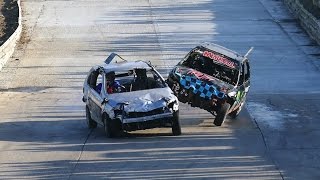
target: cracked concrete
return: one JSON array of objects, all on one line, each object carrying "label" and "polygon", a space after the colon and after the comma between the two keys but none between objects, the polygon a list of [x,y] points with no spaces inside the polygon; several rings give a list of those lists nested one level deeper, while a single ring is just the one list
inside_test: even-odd
[{"label": "cracked concrete", "polygon": [[87,137],[84,142],[82,146],[81,150],[79,154],[79,156],[70,174],[69,175],[68,179],[71,179],[73,174],[77,167],[77,166],[81,160],[82,155],[84,151],[85,146],[89,138],[93,131],[93,129],[88,133]]}]

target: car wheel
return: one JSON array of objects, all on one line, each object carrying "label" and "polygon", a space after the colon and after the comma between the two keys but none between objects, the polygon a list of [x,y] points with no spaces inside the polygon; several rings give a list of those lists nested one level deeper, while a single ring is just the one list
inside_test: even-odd
[{"label": "car wheel", "polygon": [[179,117],[179,111],[175,111],[177,112],[174,112],[172,120],[172,132],[174,136],[182,135],[181,134],[181,127]]},{"label": "car wheel", "polygon": [[105,115],[103,116],[104,118],[103,122],[104,124],[104,129],[105,133],[108,138],[116,137],[116,136],[120,135],[121,129],[121,124],[120,120],[116,119],[113,119],[113,120],[107,117],[109,116]]},{"label": "car wheel", "polygon": [[108,138],[112,138],[113,136],[112,130],[111,121],[108,117],[105,116],[103,121],[104,125],[104,129],[106,137]]},{"label": "car wheel", "polygon": [[244,99],[239,107],[235,110],[230,113],[229,116],[234,119],[238,116],[242,109],[244,105],[246,99]]},{"label": "car wheel", "polygon": [[238,108],[230,113],[229,116],[234,119],[238,116],[242,109],[244,103],[242,103]]},{"label": "car wheel", "polygon": [[214,123],[214,125],[219,126],[221,126],[226,117],[228,111],[230,107],[230,104],[229,103],[225,103],[223,104],[222,104],[221,108],[218,110],[217,115],[215,118]]},{"label": "car wheel", "polygon": [[97,127],[97,122],[94,121],[91,117],[91,115],[88,107],[86,105],[86,122],[89,129],[92,129]]}]

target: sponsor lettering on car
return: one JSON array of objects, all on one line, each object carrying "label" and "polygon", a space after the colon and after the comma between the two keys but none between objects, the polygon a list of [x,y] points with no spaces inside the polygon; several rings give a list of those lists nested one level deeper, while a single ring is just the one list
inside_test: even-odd
[{"label": "sponsor lettering on car", "polygon": [[204,57],[208,57],[209,58],[225,65],[231,68],[235,68],[236,67],[235,63],[226,58],[213,53],[214,52],[204,51],[203,54]]}]

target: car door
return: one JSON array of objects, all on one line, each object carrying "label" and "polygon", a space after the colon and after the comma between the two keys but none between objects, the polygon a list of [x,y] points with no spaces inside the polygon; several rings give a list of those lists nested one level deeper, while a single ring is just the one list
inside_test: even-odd
[{"label": "car door", "polygon": [[91,115],[92,118],[97,121],[101,121],[102,104],[103,100],[102,93],[101,93],[103,86],[104,78],[102,73],[101,73],[97,70],[92,78],[91,88],[90,89],[88,93],[88,103]]},{"label": "car door", "polygon": [[245,100],[250,87],[250,68],[248,60],[247,60],[243,62],[242,67],[242,72],[241,72],[239,88],[237,93],[236,98],[237,107],[242,105],[243,104]]},{"label": "car door", "polygon": [[246,97],[248,90],[247,86],[248,87],[250,83],[248,76],[248,64],[244,62],[241,65],[240,77],[238,87],[235,98],[235,101],[233,105],[230,109],[231,112],[235,110],[240,107],[243,103]]},{"label": "car door", "polygon": [[241,98],[241,102],[243,102],[245,100],[246,96],[249,91],[250,85],[250,70],[249,61],[247,60],[243,63],[244,67],[244,81],[243,85],[244,93],[243,97]]}]

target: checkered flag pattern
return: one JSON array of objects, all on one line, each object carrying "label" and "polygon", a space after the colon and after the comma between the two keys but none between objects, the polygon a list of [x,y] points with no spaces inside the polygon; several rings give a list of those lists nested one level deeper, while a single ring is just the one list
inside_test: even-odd
[{"label": "checkered flag pattern", "polygon": [[182,76],[180,79],[180,83],[184,88],[188,90],[191,89],[194,94],[199,94],[200,96],[201,97],[207,99],[211,99],[212,95],[214,95],[220,98],[222,98],[224,97],[224,93],[221,92],[212,84],[204,82],[198,79],[193,76]]}]

